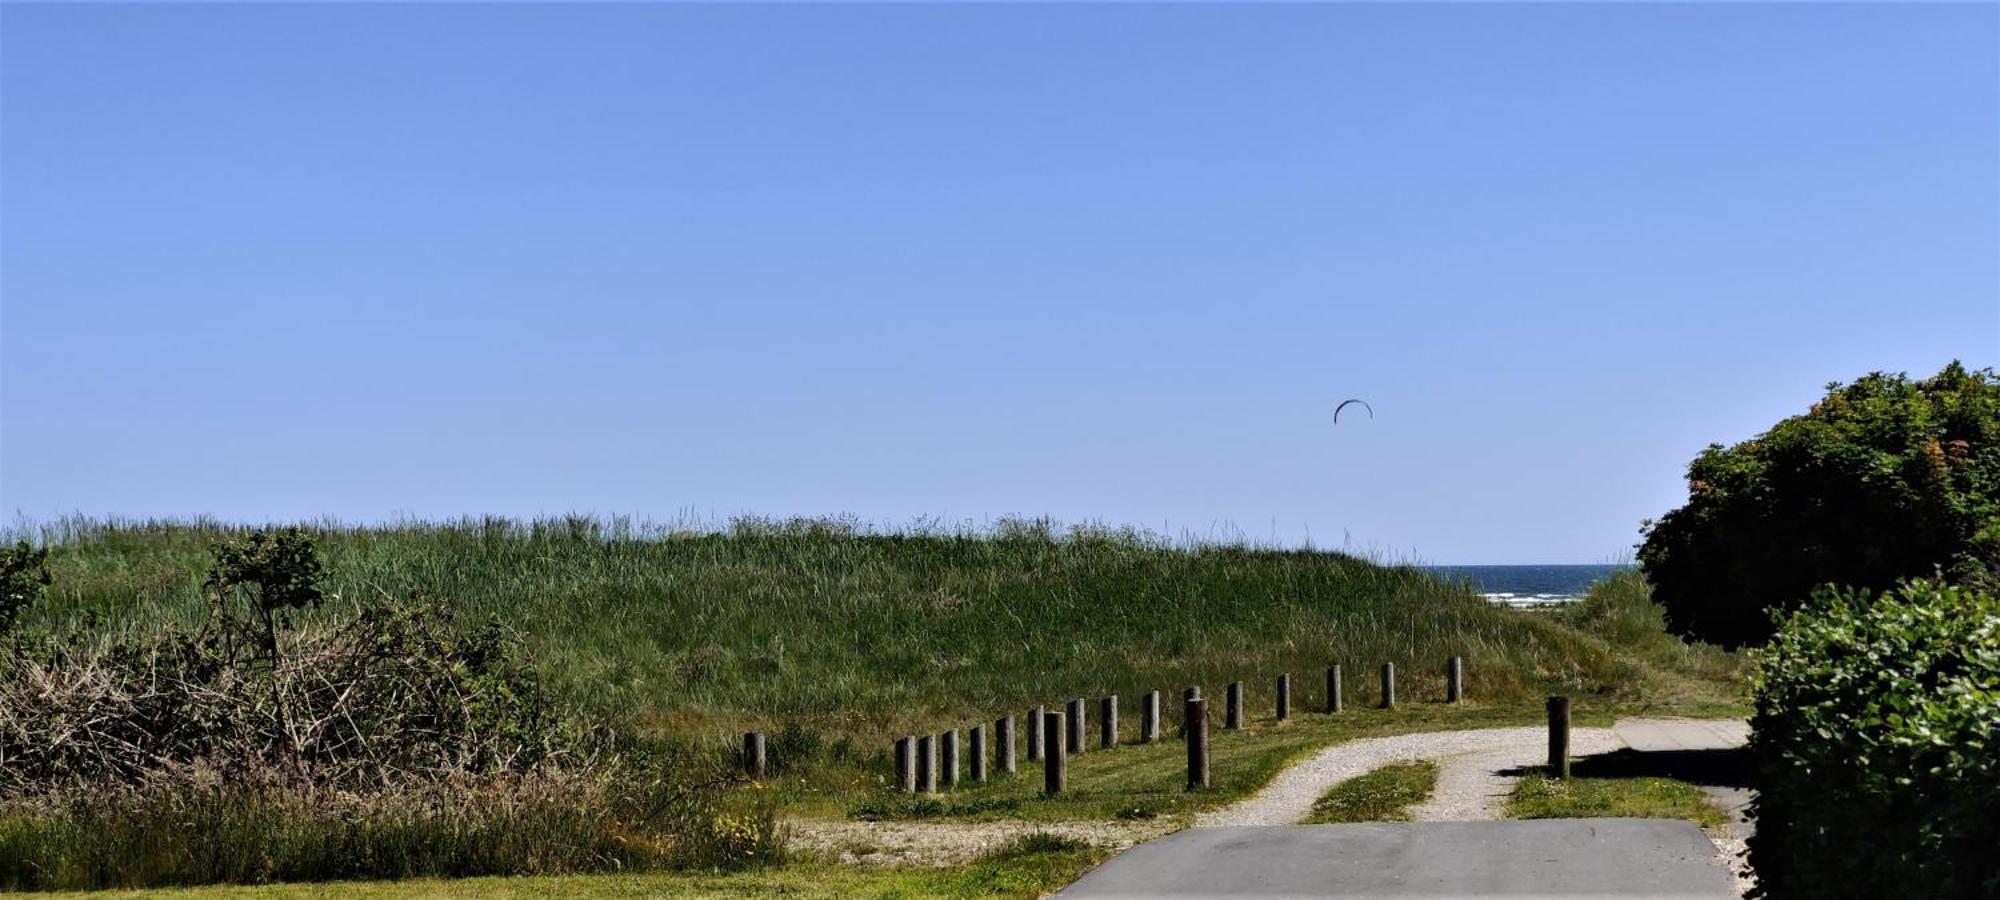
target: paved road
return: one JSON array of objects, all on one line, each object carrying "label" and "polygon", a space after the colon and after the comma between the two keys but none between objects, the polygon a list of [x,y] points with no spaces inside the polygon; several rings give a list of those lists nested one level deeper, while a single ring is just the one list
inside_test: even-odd
[{"label": "paved road", "polygon": [[1717,900],[1737,897],[1730,878],[1701,829],[1687,822],[1638,819],[1571,819],[1557,820],[1193,828],[1132,849],[1090,872],[1058,896],[1075,898],[1251,896],[1264,897],[1433,898],[1454,897],[1562,897],[1679,898]]}]

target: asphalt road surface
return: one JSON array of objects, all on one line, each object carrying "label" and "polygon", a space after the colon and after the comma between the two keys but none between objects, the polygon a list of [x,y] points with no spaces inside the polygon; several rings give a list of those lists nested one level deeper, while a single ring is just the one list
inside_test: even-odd
[{"label": "asphalt road surface", "polygon": [[1736,897],[1731,877],[1708,838],[1691,822],[1639,819],[1556,819],[1549,820],[1192,828],[1134,848],[1104,863],[1058,895],[1067,898],[1158,897],[1337,897],[1360,898],[1543,897],[1693,898],[1720,900]]}]

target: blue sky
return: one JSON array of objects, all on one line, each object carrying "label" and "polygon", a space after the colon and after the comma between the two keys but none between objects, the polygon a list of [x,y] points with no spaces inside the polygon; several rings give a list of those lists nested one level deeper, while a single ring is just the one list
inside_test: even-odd
[{"label": "blue sky", "polygon": [[[659,518],[848,513],[879,521],[1030,514],[1360,549],[1450,563],[1608,561],[1631,546],[1638,521],[1680,502],[1684,464],[1704,443],[1737,441],[1810,404],[1826,382],[1868,372],[2000,363],[2000,7],[1831,5],[1115,6],[7,6],[0,13],[0,501],[7,516],[211,514],[233,519],[591,512]],[[1367,398],[1377,417],[1330,419],[1345,397]]]}]

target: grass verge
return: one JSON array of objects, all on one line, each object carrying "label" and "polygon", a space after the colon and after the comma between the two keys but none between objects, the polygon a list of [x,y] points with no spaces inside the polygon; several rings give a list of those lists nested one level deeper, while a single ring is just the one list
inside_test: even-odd
[{"label": "grass verge", "polygon": [[1409,821],[1409,809],[1425,801],[1435,788],[1439,771],[1437,763],[1427,760],[1413,760],[1382,766],[1365,774],[1337,784],[1328,790],[1317,800],[1304,824]]},{"label": "grass verge", "polygon": [[1104,851],[1057,841],[1035,841],[1030,839],[961,868],[872,868],[813,861],[720,874],[688,873],[451,879],[230,886],[72,894],[78,897],[160,898],[164,900],[227,898],[250,900],[285,900],[334,896],[381,900],[414,900],[418,898],[668,897],[909,898],[1032,898],[1046,895],[1069,883],[1106,857]]},{"label": "grass verge", "polygon": [[1730,819],[1696,786],[1670,778],[1656,777],[1554,779],[1537,774],[1522,778],[1508,797],[1506,817],[1520,819],[1616,817],[1681,819],[1691,821],[1708,828],[1722,828]]}]

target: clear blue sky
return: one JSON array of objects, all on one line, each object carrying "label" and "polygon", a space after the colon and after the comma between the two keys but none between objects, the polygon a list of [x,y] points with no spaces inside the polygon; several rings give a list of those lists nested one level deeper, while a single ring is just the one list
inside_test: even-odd
[{"label": "clear blue sky", "polygon": [[[2000,6],[1170,6],[7,6],[0,10],[1,507],[8,516],[212,514],[232,519],[592,512],[656,517],[852,513],[874,520],[1027,514],[1352,547],[1446,563],[1607,561],[1631,546],[1638,521],[1681,502],[1683,465],[1706,442],[1739,440],[1810,404],[1826,382],[1868,372],[2000,363]],[[1367,398],[1377,417],[1330,420],[1345,397]]]}]

